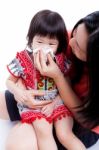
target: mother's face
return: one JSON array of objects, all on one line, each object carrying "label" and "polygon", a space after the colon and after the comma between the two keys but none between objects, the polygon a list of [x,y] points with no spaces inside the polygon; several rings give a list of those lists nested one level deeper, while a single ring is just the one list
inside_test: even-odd
[{"label": "mother's face", "polygon": [[82,24],[78,25],[78,27],[74,30],[73,35],[73,36],[70,40],[69,45],[71,46],[73,54],[79,59],[83,61],[86,61],[87,52],[86,51],[87,48],[88,34],[87,32],[84,24]]}]

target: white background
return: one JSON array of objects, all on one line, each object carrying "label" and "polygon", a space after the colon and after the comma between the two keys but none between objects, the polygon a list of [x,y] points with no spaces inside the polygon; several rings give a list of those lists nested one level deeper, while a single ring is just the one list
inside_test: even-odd
[{"label": "white background", "polygon": [[[0,0],[0,91],[5,89],[6,88],[5,83],[5,81],[8,75],[8,73],[6,69],[6,65],[14,56],[17,50],[18,51],[24,49],[27,41],[26,42],[26,37],[30,22],[34,14],[40,10],[45,9],[50,9],[54,11],[56,11],[60,13],[64,19],[67,27],[67,29],[72,29],[72,28],[77,21],[82,17],[94,11],[99,10],[98,0]],[[11,126],[11,123],[4,121],[0,120],[0,150],[5,150],[4,145],[7,133],[8,133]],[[90,150],[98,150],[99,145],[99,141],[96,146],[91,148]]]},{"label": "white background", "polygon": [[26,42],[26,37],[28,30],[30,22],[34,14],[40,10],[45,9],[52,9],[50,10],[56,11],[60,13],[64,19],[67,27],[67,29],[72,29],[72,28],[77,21],[82,17],[83,17],[91,12],[99,9],[98,0],[0,0],[0,90],[4,90],[6,88],[5,83],[5,81],[8,75],[8,72],[6,68],[6,64],[13,58],[17,50],[18,51],[24,49],[27,41]]}]

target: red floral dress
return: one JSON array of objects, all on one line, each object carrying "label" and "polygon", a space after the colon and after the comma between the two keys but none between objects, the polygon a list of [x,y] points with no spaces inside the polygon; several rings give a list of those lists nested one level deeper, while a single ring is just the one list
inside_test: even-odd
[{"label": "red floral dress", "polygon": [[[58,91],[56,86],[53,80],[53,79],[43,76],[37,71],[33,63],[32,53],[30,53],[26,50],[24,50],[20,52],[17,52],[16,56],[7,66],[8,70],[10,73],[12,75],[18,78],[22,78],[27,89],[33,89],[42,90],[46,90],[47,92],[47,94],[43,96],[36,96],[35,99],[38,100],[47,100],[51,99],[53,101],[58,94]],[[19,103],[17,105],[21,116],[22,122],[31,123],[36,119],[44,118],[50,123],[55,120],[60,119],[63,117],[70,116],[72,116],[71,112],[69,111],[65,105],[64,105],[62,100],[60,100],[56,105],[53,111],[53,113],[49,116],[51,117],[46,117],[45,115],[41,113],[41,108],[33,109],[31,109],[24,105]],[[56,62],[59,66],[62,72],[65,74],[68,72],[69,64],[69,63],[65,58],[63,54],[57,54],[55,58]]]}]

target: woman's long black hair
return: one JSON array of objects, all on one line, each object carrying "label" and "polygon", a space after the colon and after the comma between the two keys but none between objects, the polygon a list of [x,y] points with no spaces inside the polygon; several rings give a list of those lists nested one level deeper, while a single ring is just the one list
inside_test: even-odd
[{"label": "woman's long black hair", "polygon": [[86,118],[88,118],[91,123],[92,121],[92,126],[96,126],[99,125],[99,65],[98,67],[99,61],[99,26],[89,37],[87,51],[87,62],[89,74],[89,93],[87,99],[88,106],[86,107],[85,108],[83,112],[84,112]]},{"label": "woman's long black hair", "polygon": [[86,98],[86,103],[84,103],[81,107],[81,111],[79,112],[83,114],[81,116],[83,117],[82,122],[85,127],[92,128],[98,125],[99,125],[99,66],[98,68],[99,60],[99,11],[95,11],[97,12],[94,12],[81,19],[75,26],[74,26],[71,37],[72,35],[73,37],[73,33],[76,28],[81,24],[84,23],[86,30],[89,36],[88,38],[87,49],[87,59],[86,63],[78,59],[74,56],[74,63],[76,70],[76,75],[74,79],[73,78],[73,83],[75,83],[79,82],[82,76],[84,67],[86,65],[88,69],[88,77],[89,83],[88,88],[89,86],[88,93],[88,94]]}]

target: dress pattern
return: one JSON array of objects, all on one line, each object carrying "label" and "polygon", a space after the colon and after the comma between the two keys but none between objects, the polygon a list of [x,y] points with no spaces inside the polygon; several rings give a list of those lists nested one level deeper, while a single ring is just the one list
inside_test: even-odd
[{"label": "dress pattern", "polygon": [[[20,52],[17,52],[16,56],[7,66],[9,72],[14,76],[18,78],[22,78],[27,89],[45,90],[47,91],[45,95],[43,96],[36,96],[35,99],[38,100],[54,100],[57,95],[58,95],[58,91],[56,86],[53,80],[54,79],[49,78],[45,76],[42,76],[39,71],[35,68],[33,61],[32,53],[30,53],[26,50],[24,50]],[[24,105],[19,103],[16,105],[18,106],[22,121],[23,122],[32,123],[35,119],[39,118],[38,119],[44,118],[50,123],[54,120],[61,119],[62,117],[71,116],[72,116],[71,112],[68,109],[65,105],[64,105],[62,100],[59,100],[61,101],[57,103],[53,112],[50,116],[51,117],[46,117],[45,115],[41,113],[41,109],[39,108],[35,109],[31,109]],[[56,62],[60,68],[63,73],[66,74],[67,74],[69,69],[68,66],[68,62],[65,58],[63,54],[57,54],[55,58]]]}]

